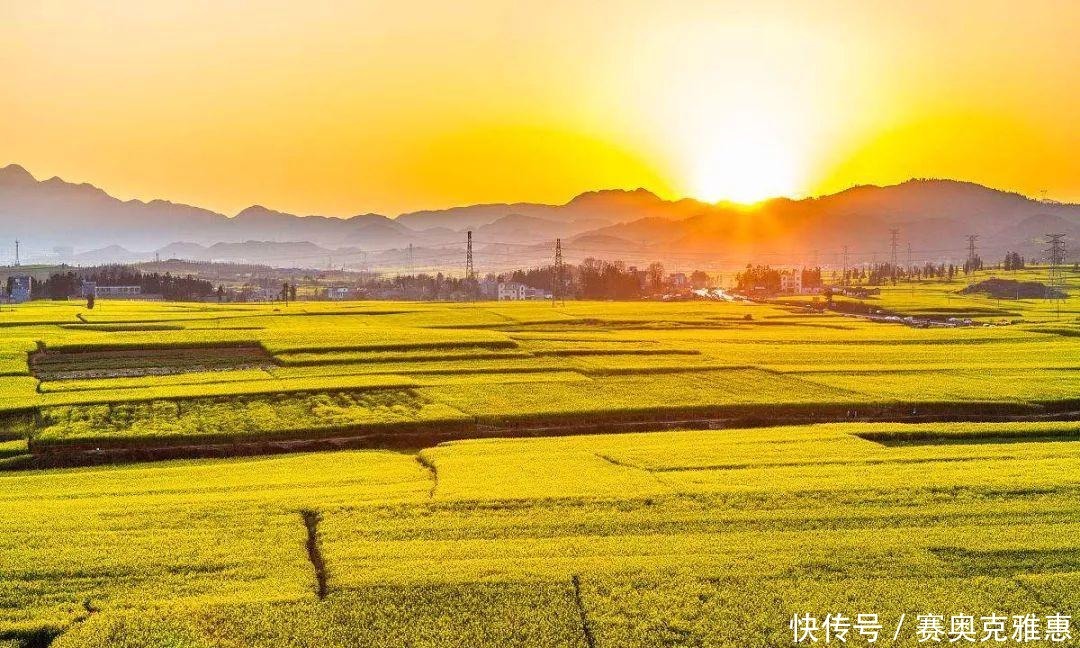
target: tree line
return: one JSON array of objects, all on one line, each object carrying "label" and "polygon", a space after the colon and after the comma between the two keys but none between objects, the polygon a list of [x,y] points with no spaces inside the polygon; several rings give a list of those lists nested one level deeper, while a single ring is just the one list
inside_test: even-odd
[{"label": "tree line", "polygon": [[65,300],[71,297],[83,297],[83,286],[88,282],[100,287],[107,286],[139,286],[143,295],[160,295],[164,300],[179,301],[196,301],[205,299],[214,293],[214,288],[211,282],[190,275],[180,276],[169,273],[145,273],[127,266],[112,265],[74,269],[51,274],[45,281],[31,280],[31,299]]}]

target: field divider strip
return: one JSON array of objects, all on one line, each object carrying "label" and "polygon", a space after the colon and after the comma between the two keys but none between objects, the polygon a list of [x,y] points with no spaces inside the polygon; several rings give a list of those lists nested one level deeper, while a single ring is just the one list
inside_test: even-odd
[{"label": "field divider strip", "polygon": [[423,455],[423,451],[422,451],[416,455],[417,462],[425,469],[429,472],[432,480],[432,484],[429,490],[428,497],[430,499],[434,499],[439,483],[439,478],[437,468],[434,462]]},{"label": "field divider strip", "polygon": [[306,548],[309,560],[313,566],[316,583],[316,595],[319,600],[324,600],[328,593],[328,586],[325,562],[321,549],[320,539],[318,533],[318,526],[322,518],[321,514],[314,510],[307,509],[300,512],[307,532]]}]

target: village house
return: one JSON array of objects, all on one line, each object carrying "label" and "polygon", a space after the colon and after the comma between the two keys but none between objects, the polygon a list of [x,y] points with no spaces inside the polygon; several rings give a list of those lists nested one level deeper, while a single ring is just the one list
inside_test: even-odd
[{"label": "village house", "polygon": [[499,282],[497,290],[497,297],[498,301],[509,301],[522,300],[526,299],[527,287],[523,284],[515,282]]},{"label": "village house", "polygon": [[326,299],[333,301],[349,300],[352,296],[352,290],[347,287],[331,287],[326,289]]},{"label": "village house", "polygon": [[99,299],[137,299],[142,297],[142,287],[137,285],[123,286],[103,286],[93,285],[94,296]]},{"label": "village house", "polygon": [[32,280],[30,276],[24,275],[16,275],[9,278],[10,293],[8,296],[9,300],[14,303],[21,303],[29,301],[31,297]]},{"label": "village house", "polygon": [[780,291],[786,293],[802,293],[803,286],[802,283],[802,274],[801,270],[785,270],[780,273]]},{"label": "village house", "polygon": [[550,293],[541,289],[534,288],[517,282],[504,282],[498,284],[497,297],[498,301],[538,300],[542,300],[550,298]]}]

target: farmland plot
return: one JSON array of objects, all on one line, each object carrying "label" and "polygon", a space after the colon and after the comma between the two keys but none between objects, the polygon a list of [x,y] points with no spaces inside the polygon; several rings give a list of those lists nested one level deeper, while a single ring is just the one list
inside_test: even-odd
[{"label": "farmland plot", "polygon": [[[589,645],[651,645],[768,646],[784,641],[792,613],[871,610],[894,622],[899,615],[952,610],[1047,613],[1076,603],[1074,572],[1080,571],[1080,448],[1074,423],[890,424],[863,424],[455,442],[409,454],[355,451],[254,459],[183,462],[0,475],[0,493],[25,505],[3,508],[2,568],[7,576],[0,613],[0,636],[29,637],[34,631],[63,632],[58,646],[329,646],[394,645],[407,635],[418,645]],[[304,541],[303,511],[318,511],[317,533],[329,595],[320,600]],[[917,438],[921,444],[889,445],[870,438]],[[893,645],[917,645],[912,635]],[[969,442],[932,444],[934,438]]]},{"label": "farmland plot", "polygon": [[429,422],[449,423],[463,418],[460,413],[447,406],[431,402],[411,390],[376,390],[355,392],[346,391],[267,396],[148,401],[125,404],[63,406],[44,409],[42,428],[33,438],[34,446],[91,443],[97,445],[121,445],[169,441],[177,443],[207,443],[243,439],[249,440],[293,436],[300,432],[313,436],[327,436],[361,427],[370,428],[404,423]]}]

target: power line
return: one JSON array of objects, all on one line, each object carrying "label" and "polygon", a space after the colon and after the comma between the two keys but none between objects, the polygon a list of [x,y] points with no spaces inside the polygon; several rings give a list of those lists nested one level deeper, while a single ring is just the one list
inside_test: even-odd
[{"label": "power line", "polygon": [[[607,253],[623,257],[630,256],[679,259],[689,262],[698,261],[708,261],[713,263],[744,264],[747,257],[736,258],[718,255],[714,252],[676,251],[666,248],[649,249],[616,247],[591,246],[587,245],[574,245],[575,251],[586,254],[598,254]],[[549,257],[545,249],[550,250],[550,243],[530,243],[499,241],[486,241],[486,244],[518,249],[518,251],[482,251],[480,256],[511,258],[522,260],[537,261]],[[369,254],[399,252],[406,256],[408,248],[394,247],[365,250],[367,251],[340,249],[336,250],[336,254],[348,256],[349,252],[364,259]],[[462,249],[460,241],[427,245],[419,250],[431,253],[445,252],[448,256]],[[960,248],[939,248],[912,251],[927,256],[945,254],[953,255],[967,250]],[[289,259],[295,261],[303,259],[325,259],[325,252],[287,255]],[[753,257],[787,258],[791,256],[791,252],[773,252],[757,251],[752,253]],[[855,252],[849,254],[856,259],[872,259],[876,256],[871,252]],[[535,255],[523,258],[522,254],[531,252]],[[825,250],[826,254],[836,254],[836,250]]]}]

